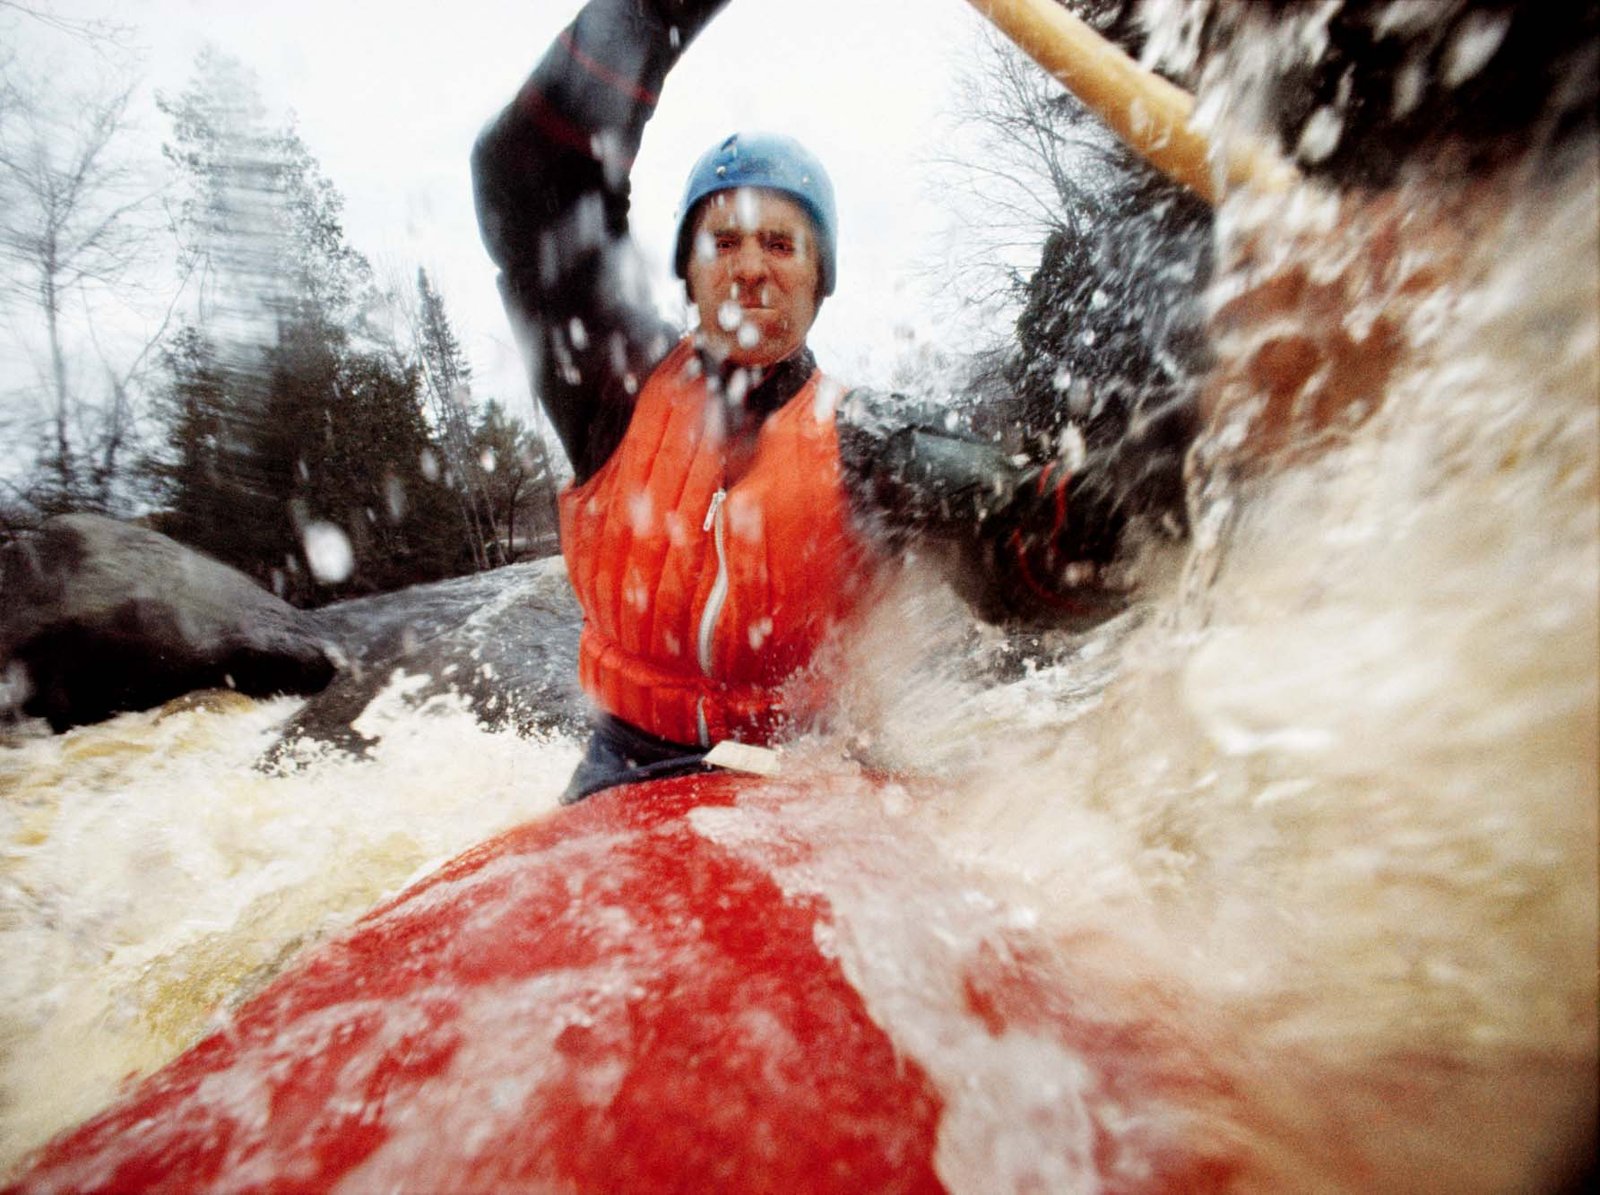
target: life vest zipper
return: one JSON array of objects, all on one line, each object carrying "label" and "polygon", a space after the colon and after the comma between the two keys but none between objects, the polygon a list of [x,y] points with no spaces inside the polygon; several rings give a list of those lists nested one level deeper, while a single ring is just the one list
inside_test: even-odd
[{"label": "life vest zipper", "polygon": [[[698,658],[703,674],[708,677],[713,676],[713,655],[715,626],[727,596],[729,581],[725,551],[723,505],[727,495],[726,489],[719,487],[712,496],[702,527],[703,532],[713,532],[717,563],[717,574],[702,614],[698,631]],[[711,746],[709,729],[705,716],[705,698],[703,694],[697,701],[696,713],[698,734],[702,746]]]}]

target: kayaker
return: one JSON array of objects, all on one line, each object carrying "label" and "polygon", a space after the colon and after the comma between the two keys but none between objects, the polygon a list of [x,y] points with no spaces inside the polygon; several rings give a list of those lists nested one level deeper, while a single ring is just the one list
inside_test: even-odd
[{"label": "kayaker", "polygon": [[570,801],[619,783],[699,769],[710,747],[727,739],[764,746],[813,723],[827,703],[819,655],[909,543],[937,549],[987,612],[1059,620],[1101,617],[1121,599],[1100,582],[1130,520],[1153,520],[1175,492],[1189,425],[1184,418],[1151,424],[1071,471],[1059,460],[1020,464],[990,441],[949,428],[948,413],[841,386],[820,372],[805,337],[837,279],[837,210],[822,163],[790,137],[739,132],[717,142],[691,168],[672,255],[699,322],[686,334],[656,315],[628,231],[629,171],[669,68],[727,0],[589,0],[474,148],[473,167],[480,226],[539,398],[566,450],[575,477],[560,497],[561,545],[583,616],[579,679],[596,708],[594,735],[564,799]]}]

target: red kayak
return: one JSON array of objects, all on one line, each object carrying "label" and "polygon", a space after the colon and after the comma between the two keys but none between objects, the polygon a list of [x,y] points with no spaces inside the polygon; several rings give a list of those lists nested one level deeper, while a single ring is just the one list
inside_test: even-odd
[{"label": "red kayak", "polygon": [[[1197,1055],[1162,1027],[1106,1012],[1061,981],[1059,951],[1030,941],[1025,927],[953,944],[923,901],[924,874],[851,925],[805,878],[836,866],[783,811],[808,798],[798,787],[762,781],[759,808],[745,816],[753,781],[724,773],[620,788],[505,834],[461,856],[294,965],[213,1034],[129,1091],[120,1103],[40,1150],[12,1191],[292,1191],[873,1192],[977,1189],[1217,1190],[1234,1178],[1239,1159],[1173,1110],[1228,1097]],[[904,845],[885,835],[858,854],[858,870],[908,873]],[[902,960],[840,947],[877,932],[910,943]]]}]

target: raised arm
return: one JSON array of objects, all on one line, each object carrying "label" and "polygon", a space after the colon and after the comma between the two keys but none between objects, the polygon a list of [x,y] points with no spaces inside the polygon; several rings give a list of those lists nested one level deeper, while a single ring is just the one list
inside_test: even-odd
[{"label": "raised arm", "polygon": [[629,173],[665,76],[682,51],[727,0],[590,0],[547,53],[509,106],[481,134],[471,158],[478,215],[484,243],[500,270],[501,294],[529,366],[531,386],[551,419],[580,482],[602,466],[625,431],[638,385],[669,348],[675,331],[658,318],[628,235]]}]

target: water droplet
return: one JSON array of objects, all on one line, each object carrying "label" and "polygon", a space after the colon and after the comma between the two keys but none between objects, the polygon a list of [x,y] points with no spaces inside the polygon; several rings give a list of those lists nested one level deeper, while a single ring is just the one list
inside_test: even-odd
[{"label": "water droplet", "polygon": [[1382,39],[1396,35],[1409,36],[1420,32],[1439,17],[1436,0],[1393,0],[1377,12],[1373,28],[1377,38]]},{"label": "water droplet", "polygon": [[1303,161],[1314,164],[1326,160],[1336,149],[1343,130],[1343,116],[1330,106],[1323,106],[1313,113],[1302,129],[1296,151],[1297,156]]},{"label": "water droplet", "polygon": [[1128,116],[1130,127],[1136,140],[1144,140],[1148,139],[1153,127],[1153,118],[1147,106],[1140,99],[1136,98],[1129,103]]},{"label": "water droplet", "polygon": [[354,568],[353,550],[348,538],[341,529],[330,523],[317,521],[307,525],[303,534],[303,544],[306,561],[313,575],[323,583],[337,583],[348,579]]},{"label": "water droplet", "polygon": [[753,230],[759,226],[759,207],[756,193],[753,188],[742,187],[737,190],[735,197],[735,212],[738,225],[744,230]]},{"label": "water droplet", "polygon": [[1067,586],[1075,588],[1090,584],[1095,579],[1095,568],[1093,564],[1088,562],[1074,562],[1066,566],[1063,572],[1062,579]]},{"label": "water droplet", "polygon": [[824,378],[817,387],[813,404],[813,415],[818,422],[822,422],[832,416],[844,392],[843,387],[831,378]]},{"label": "water droplet", "polygon": [[1069,422],[1061,433],[1057,454],[1066,470],[1072,474],[1077,474],[1082,468],[1087,458],[1087,450],[1085,440],[1077,424]]},{"label": "water droplet", "polygon": [[628,498],[628,512],[631,530],[637,537],[649,534],[653,524],[653,504],[648,491],[641,491]]},{"label": "water droplet", "polygon": [[1446,52],[1444,67],[1444,80],[1448,86],[1455,87],[1476,75],[1488,62],[1500,47],[1508,30],[1509,18],[1503,14],[1473,12],[1463,18]]},{"label": "water droplet", "polygon": [[1393,87],[1391,109],[1392,117],[1402,119],[1416,109],[1422,98],[1427,85],[1427,71],[1425,62],[1413,59],[1403,64],[1396,75]]}]

